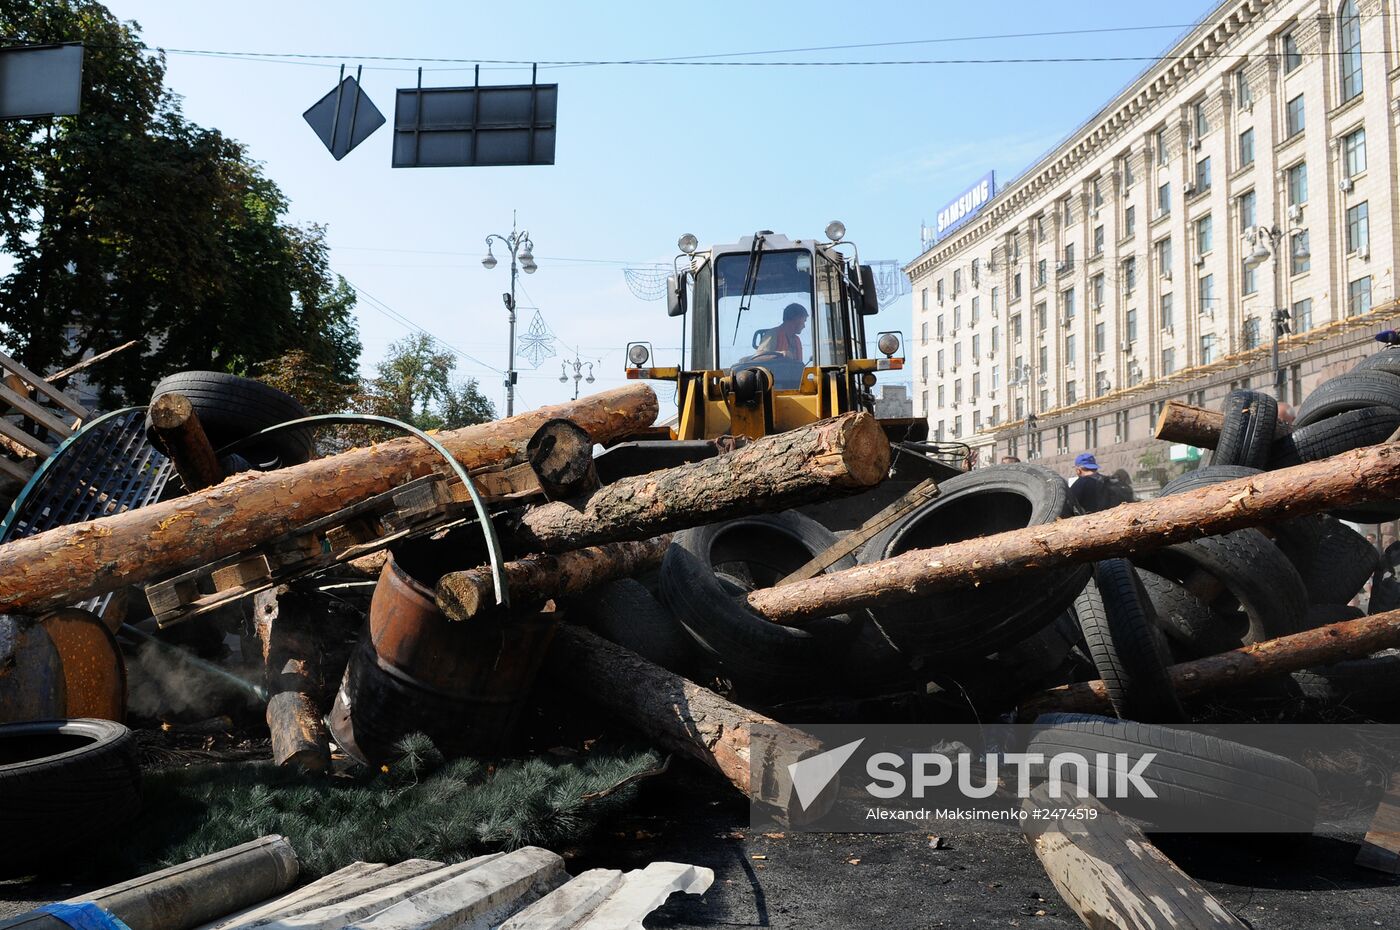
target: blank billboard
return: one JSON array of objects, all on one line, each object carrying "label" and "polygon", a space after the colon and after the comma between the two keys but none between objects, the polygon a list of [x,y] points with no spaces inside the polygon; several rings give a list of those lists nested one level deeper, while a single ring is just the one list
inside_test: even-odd
[{"label": "blank billboard", "polygon": [[413,88],[398,90],[395,109],[393,167],[419,167],[541,165],[554,164],[558,84],[529,84],[485,87]]},{"label": "blank billboard", "polygon": [[82,44],[59,45],[31,46],[0,49],[0,119],[74,115],[80,113],[83,54]]}]

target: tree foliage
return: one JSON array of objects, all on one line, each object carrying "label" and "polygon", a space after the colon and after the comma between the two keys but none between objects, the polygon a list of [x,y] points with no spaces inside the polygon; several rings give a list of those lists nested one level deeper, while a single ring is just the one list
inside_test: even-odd
[{"label": "tree foliage", "polygon": [[15,264],[0,281],[0,317],[4,342],[32,368],[46,370],[135,337],[145,346],[118,365],[98,366],[91,374],[108,403],[120,393],[142,402],[158,377],[180,369],[209,368],[247,374],[264,362],[297,350],[341,383],[354,381],[360,348],[353,314],[354,290],[330,274],[324,228],[287,223],[288,200],[238,142],[184,119],[178,98],[164,89],[165,57],[142,49],[137,24],[121,23],[96,0],[8,0],[0,6],[0,33],[24,43],[81,42],[85,43],[83,113],[51,120],[17,120],[0,124],[0,248]]},{"label": "tree foliage", "polygon": [[476,379],[453,379],[457,359],[451,352],[442,349],[427,334],[414,334],[390,345],[385,357],[377,366],[376,374],[365,386],[363,405],[367,412],[402,420],[424,429],[452,429],[489,421],[496,418],[495,406],[481,391]]}]

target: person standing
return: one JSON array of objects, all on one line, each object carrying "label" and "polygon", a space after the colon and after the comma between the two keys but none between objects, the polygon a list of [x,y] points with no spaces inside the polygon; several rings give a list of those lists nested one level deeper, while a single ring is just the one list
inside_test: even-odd
[{"label": "person standing", "polygon": [[1076,456],[1074,463],[1076,479],[1070,486],[1071,496],[1080,510],[1085,513],[1097,512],[1115,506],[1117,502],[1110,493],[1106,479],[1099,472],[1099,466],[1094,455],[1087,451]]}]

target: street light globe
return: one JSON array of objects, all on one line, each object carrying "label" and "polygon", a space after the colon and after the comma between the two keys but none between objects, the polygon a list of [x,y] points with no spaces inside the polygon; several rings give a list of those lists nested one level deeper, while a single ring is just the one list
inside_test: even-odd
[{"label": "street light globe", "polygon": [[497,261],[491,251],[488,248],[488,254],[482,261],[482,265],[488,270],[492,269],[497,265]]},{"label": "street light globe", "polygon": [[528,274],[532,274],[536,271],[538,266],[537,266],[532,257],[527,261],[521,261],[521,267],[524,272]]},{"label": "street light globe", "polygon": [[518,253],[518,256],[522,263],[534,261],[532,250],[532,242],[526,240]]}]

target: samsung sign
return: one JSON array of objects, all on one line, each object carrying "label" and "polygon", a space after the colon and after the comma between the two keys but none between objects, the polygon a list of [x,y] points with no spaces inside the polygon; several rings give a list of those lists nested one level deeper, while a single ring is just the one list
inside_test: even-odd
[{"label": "samsung sign", "polygon": [[970,219],[995,194],[995,172],[987,173],[973,185],[938,211],[933,231],[935,240],[940,239]]}]

